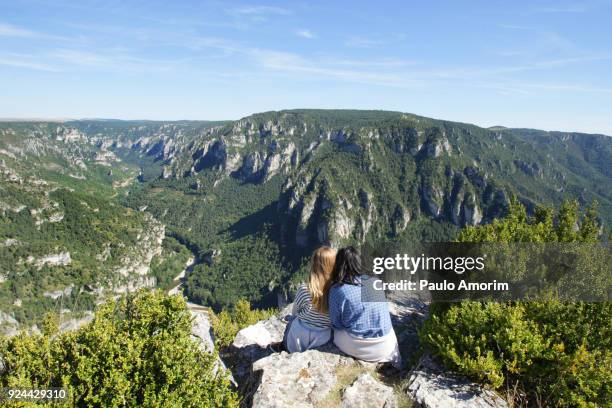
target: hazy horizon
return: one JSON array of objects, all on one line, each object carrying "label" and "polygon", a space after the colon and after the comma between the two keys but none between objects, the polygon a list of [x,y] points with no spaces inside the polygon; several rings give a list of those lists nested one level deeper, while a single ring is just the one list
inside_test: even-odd
[{"label": "hazy horizon", "polygon": [[4,97],[0,101],[0,117],[15,119],[115,118],[125,120],[233,120],[258,112],[299,108],[392,110],[486,127],[497,126],[612,134],[612,49],[610,45],[612,1],[565,2],[461,3],[446,1],[434,4],[395,2],[312,2],[248,1],[244,2],[184,1],[169,3],[150,1],[112,2],[21,0],[0,3],[0,84]]},{"label": "hazy horizon", "polygon": [[[8,117],[0,117],[0,123],[21,122],[56,122],[60,123],[74,121],[114,121],[137,122],[141,121],[160,122],[180,122],[184,121],[201,122],[228,122],[237,121],[249,116],[263,112],[254,112],[250,114],[239,118],[221,119],[182,118],[176,119],[161,119],[139,118],[121,118],[99,117],[73,117],[55,118],[33,117],[14,118]],[[463,121],[454,121],[443,118],[429,117],[436,120],[442,120],[473,125],[484,128],[491,128],[500,127],[512,129],[533,129],[551,132],[582,133],[589,134],[597,134],[612,137],[612,133],[609,134],[601,132],[587,132],[579,130],[563,129],[549,129],[537,128],[526,126],[516,126],[512,127],[499,124],[488,126],[482,126],[476,123],[472,123]],[[362,109],[340,108],[335,108],[331,109],[321,109],[324,110],[370,110],[387,111],[379,109]],[[308,110],[321,108],[292,108],[288,109],[281,109],[276,111],[295,110],[299,110],[303,109]],[[402,113],[413,114],[426,117],[424,115],[420,115],[413,112],[405,112],[397,111]]]}]

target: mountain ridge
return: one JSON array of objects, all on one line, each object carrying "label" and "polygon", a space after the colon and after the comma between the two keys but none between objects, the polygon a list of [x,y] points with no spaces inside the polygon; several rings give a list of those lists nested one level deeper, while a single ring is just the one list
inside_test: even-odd
[{"label": "mountain ridge", "polygon": [[[179,273],[190,251],[199,262],[185,279],[185,290],[192,300],[219,308],[231,305],[242,296],[261,306],[272,305],[305,274],[304,261],[313,247],[324,244],[335,246],[385,240],[448,240],[462,226],[485,223],[504,215],[511,195],[516,195],[531,211],[537,205],[558,206],[563,199],[578,198],[583,206],[599,200],[602,229],[612,224],[612,139],[606,136],[565,132],[550,132],[526,129],[486,129],[474,125],[428,118],[400,112],[380,111],[302,109],[256,113],[236,121],[114,121],[85,120],[60,123],[0,122],[0,158],[7,171],[2,186],[11,186],[11,171],[98,197],[116,206],[150,214],[165,227],[164,253],[149,261],[158,283],[169,281]],[[7,206],[14,208],[11,200],[18,191],[5,189]],[[7,291],[7,304],[16,301]],[[4,239],[20,239],[13,232]],[[67,219],[52,225],[63,226]],[[47,253],[33,254],[42,259]],[[52,253],[61,255],[63,247]],[[50,286],[47,291],[63,289]]]},{"label": "mountain ridge", "polygon": [[451,122],[479,127],[490,130],[506,130],[529,131],[536,130],[541,132],[554,133],[573,133],[585,135],[612,136],[603,133],[593,132],[587,132],[576,130],[571,131],[558,129],[544,130],[532,127],[513,127],[501,125],[485,126],[478,125],[470,122],[462,122],[430,117],[413,113],[401,111],[377,109],[353,109],[349,108],[329,109],[305,108],[294,108],[290,109],[273,110],[254,113],[235,119],[149,119],[145,118],[137,119],[124,119],[109,117],[80,117],[82,118],[68,117],[51,118],[43,117],[24,118],[0,117],[0,123],[5,122],[24,122],[47,123],[64,123],[89,121],[108,122],[117,122],[134,123],[138,122],[149,123],[190,123],[223,122],[227,123],[239,121],[260,114],[276,113],[298,111],[324,111],[347,112],[384,112],[410,115],[427,119]]}]

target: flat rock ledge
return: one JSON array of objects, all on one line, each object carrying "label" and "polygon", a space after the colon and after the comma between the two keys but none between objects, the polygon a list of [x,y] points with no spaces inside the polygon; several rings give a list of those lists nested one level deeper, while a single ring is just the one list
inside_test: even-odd
[{"label": "flat rock ledge", "polygon": [[336,372],[340,366],[354,364],[353,359],[336,354],[312,350],[306,352],[289,354],[285,352],[274,354],[257,361],[253,365],[253,385],[255,389],[252,395],[252,406],[260,408],[287,407],[301,408],[314,407],[321,403],[335,387],[338,382]]},{"label": "flat rock ledge", "polygon": [[419,364],[411,373],[407,390],[414,402],[414,407],[427,408],[447,407],[452,408],[508,408],[508,403],[493,391],[485,389],[480,385],[473,383],[462,377],[446,371],[427,354],[421,360]]}]

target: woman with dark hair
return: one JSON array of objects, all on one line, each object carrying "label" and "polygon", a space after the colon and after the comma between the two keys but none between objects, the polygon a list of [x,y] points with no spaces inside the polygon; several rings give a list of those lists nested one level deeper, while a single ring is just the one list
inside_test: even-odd
[{"label": "woman with dark hair", "polygon": [[[389,362],[396,366],[400,365],[400,358],[397,339],[392,326],[387,302],[383,299],[370,299],[362,294],[370,288],[375,278],[369,276],[362,273],[360,253],[353,247],[349,246],[338,251],[332,275],[333,284],[329,292],[329,314],[334,333],[334,343],[341,351],[358,359],[373,362]],[[363,301],[365,300],[383,300],[381,301]]]}]

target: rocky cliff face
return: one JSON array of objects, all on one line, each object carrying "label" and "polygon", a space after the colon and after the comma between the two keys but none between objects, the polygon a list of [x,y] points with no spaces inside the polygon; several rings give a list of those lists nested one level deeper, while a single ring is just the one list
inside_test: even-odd
[{"label": "rocky cliff face", "polygon": [[[602,152],[612,151],[609,141],[590,135],[549,135],[536,131],[500,129],[488,130],[469,125],[435,120],[395,112],[298,110],[256,114],[231,123],[177,122],[71,122],[52,129],[38,128],[26,146],[4,149],[10,154],[38,153],[50,147],[38,139],[43,136],[76,146],[71,160],[86,166],[85,144],[96,150],[94,162],[109,165],[116,164],[130,152],[152,159],[161,166],[158,176],[167,180],[189,178],[196,190],[218,186],[223,179],[233,178],[245,183],[266,183],[275,178],[282,179],[283,189],[277,201],[283,246],[300,248],[399,235],[413,222],[421,218],[429,218],[461,226],[483,223],[505,214],[510,194],[517,194],[529,207],[538,202],[558,202],[569,188],[579,188],[585,176],[608,177],[609,172],[600,157]],[[582,191],[584,202],[597,198],[602,204],[612,202],[612,196],[597,186]],[[128,180],[115,182],[118,188],[130,185]],[[549,138],[553,147],[540,154]],[[577,160],[589,161],[576,167]],[[598,153],[588,150],[598,145]],[[582,153],[582,159],[577,158],[574,151]],[[83,172],[73,171],[76,178]]]},{"label": "rocky cliff face", "polygon": [[[554,161],[533,151],[510,132],[490,131],[476,127],[399,114],[383,116],[381,120],[351,120],[322,111],[285,111],[254,115],[224,126],[210,128],[189,140],[174,141],[172,155],[159,157],[165,161],[162,178],[213,178],[215,187],[224,178],[235,178],[247,183],[265,183],[275,177],[282,177],[283,188],[277,202],[284,246],[304,248],[322,244],[335,245],[350,241],[362,242],[368,237],[396,236],[402,233],[410,223],[422,217],[448,222],[457,226],[476,225],[504,214],[511,193],[518,193],[527,202],[537,202],[542,196],[540,187],[515,189],[515,180],[507,174],[518,170],[528,180],[527,185],[539,185],[554,196],[563,190]],[[195,186],[206,185],[196,181]]]},{"label": "rocky cliff face", "polygon": [[165,226],[150,215],[137,213],[111,201],[108,196],[116,192],[113,178],[105,175],[114,170],[117,177],[129,177],[129,171],[124,171],[122,161],[111,151],[95,147],[86,134],[71,126],[41,123],[5,128],[0,125],[0,309],[11,318],[0,321],[0,330],[14,333],[14,321],[24,322],[24,315],[32,319],[49,310],[58,310],[62,326],[75,327],[83,321],[84,304],[93,304],[127,290],[155,286],[155,279],[148,273],[152,258],[161,252]]}]

